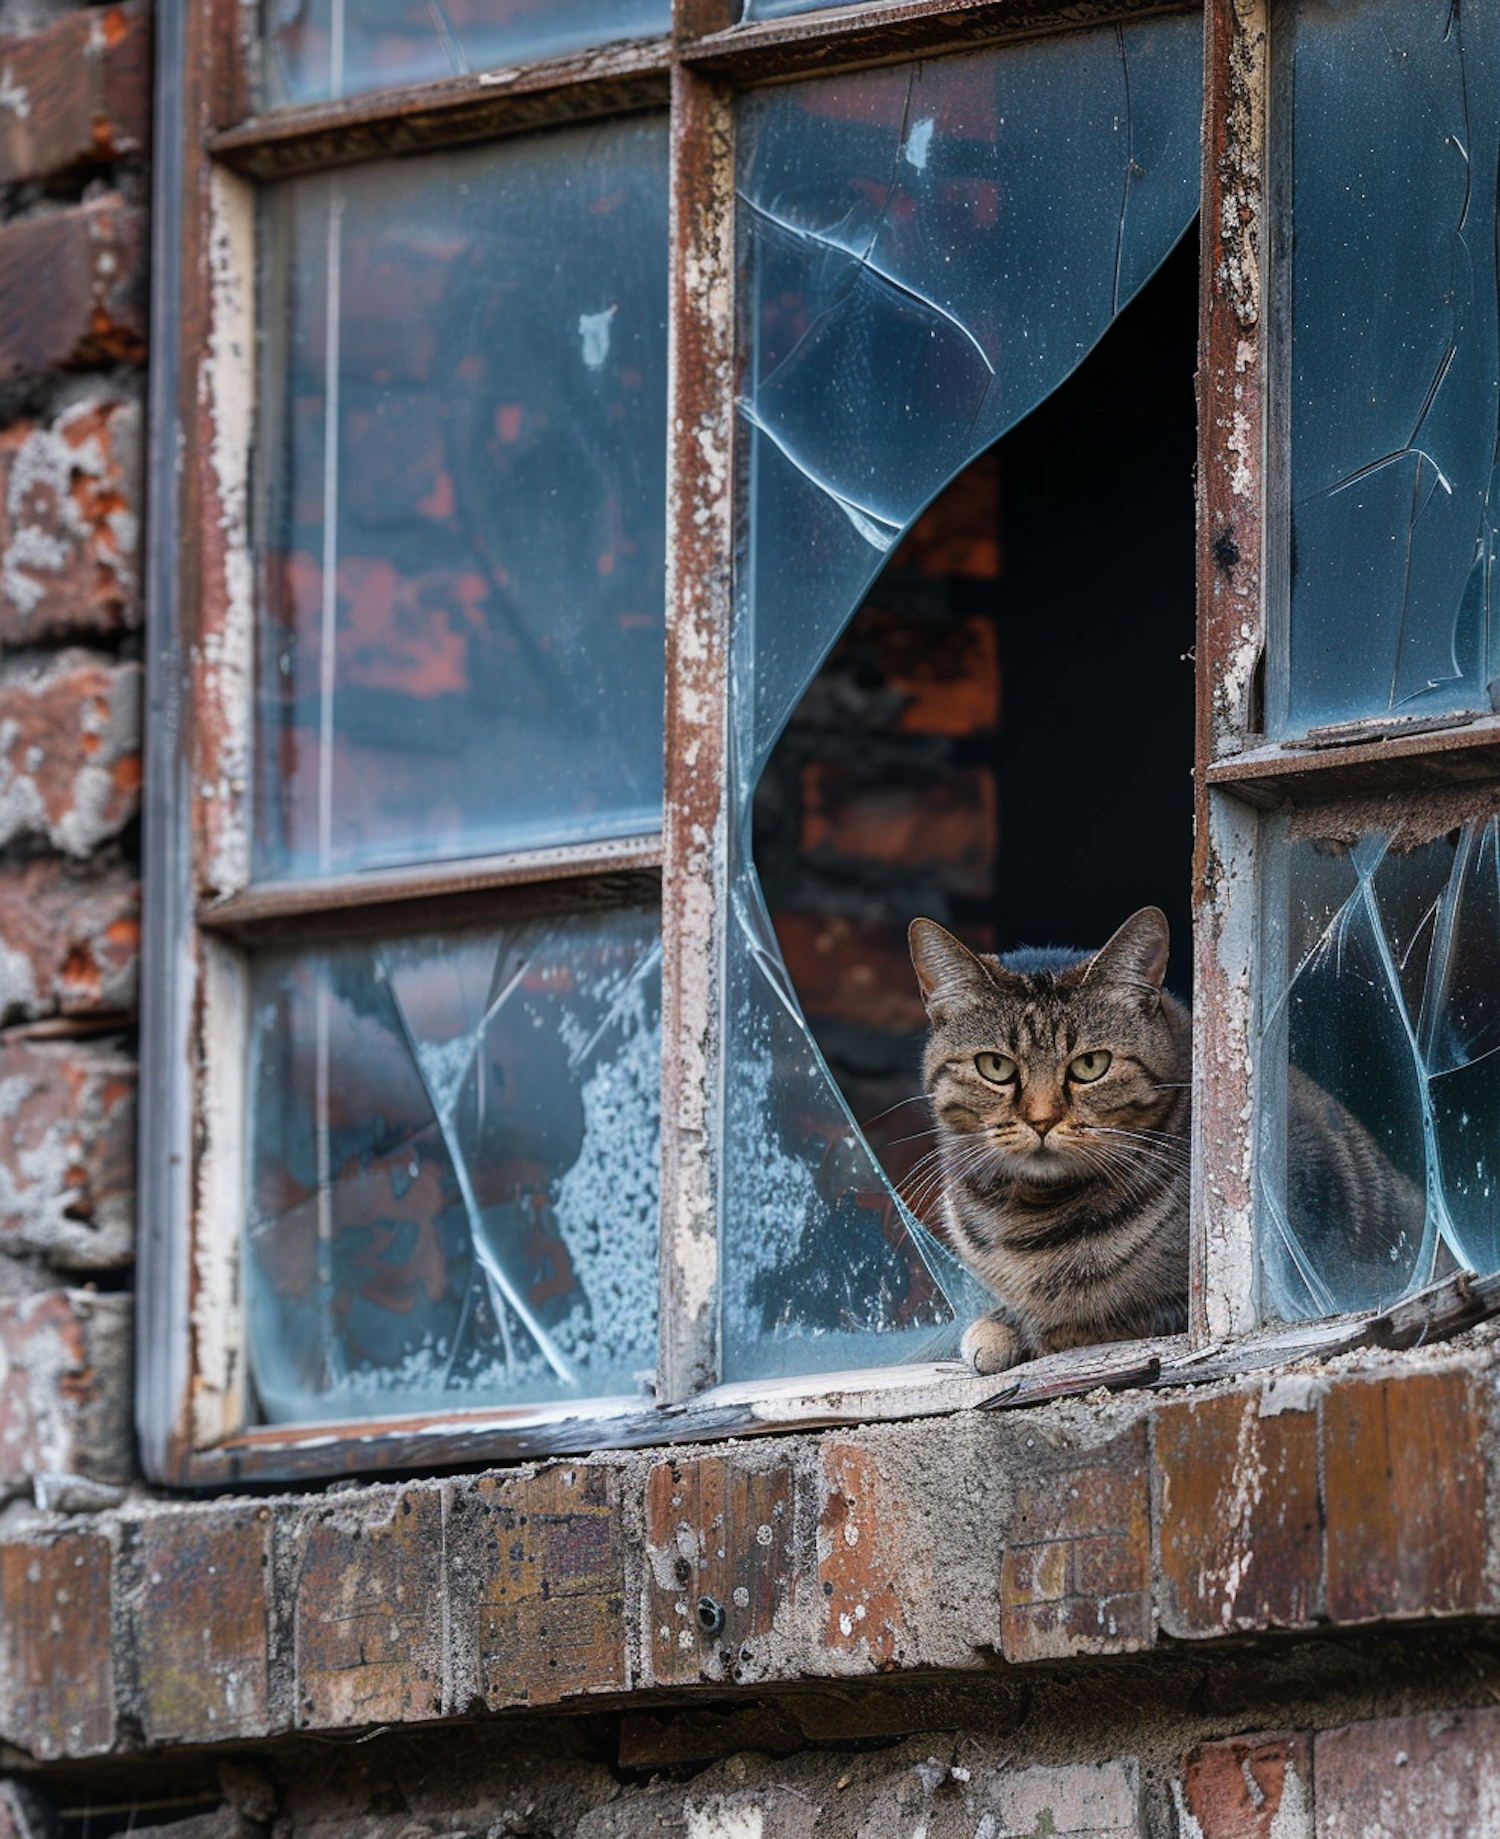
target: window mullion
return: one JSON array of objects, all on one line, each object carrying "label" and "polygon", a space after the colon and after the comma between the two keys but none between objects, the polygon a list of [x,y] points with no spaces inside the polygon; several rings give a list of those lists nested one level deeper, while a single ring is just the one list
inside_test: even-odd
[{"label": "window mullion", "polygon": [[679,69],[674,73],[672,106],[668,481],[665,802],[663,845],[663,1154],[658,1395],[663,1402],[679,1402],[717,1379],[718,1195],[724,905],[727,881],[727,658],[733,557],[732,452],[735,383],[733,319],[733,111],[729,91]]},{"label": "window mullion", "polygon": [[1265,272],[1268,7],[1265,0],[1209,0],[1206,15],[1199,402],[1197,745],[1194,898],[1195,926],[1193,1216],[1190,1330],[1196,1342],[1244,1331],[1254,1324],[1252,1211],[1258,824],[1254,811],[1233,797],[1209,790],[1209,769],[1243,747],[1255,713],[1265,632]]}]

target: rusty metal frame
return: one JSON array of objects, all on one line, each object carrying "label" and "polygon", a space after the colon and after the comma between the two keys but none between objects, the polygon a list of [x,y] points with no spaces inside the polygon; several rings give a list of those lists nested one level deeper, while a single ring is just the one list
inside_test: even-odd
[{"label": "rusty metal frame", "polygon": [[[727,659],[734,549],[733,94],[746,86],[1183,8],[1186,0],[874,0],[758,26],[731,26],[731,0],[676,0],[674,34],[575,57],[272,115],[252,114],[246,0],[163,6],[159,67],[153,407],[146,948],[139,1417],[145,1465],[154,1479],[191,1487],[469,1464],[508,1457],[936,1413],[975,1403],[994,1383],[923,1367],[745,1387],[717,1387],[717,1139],[723,999],[717,980],[725,905]],[[244,245],[253,182],[632,109],[671,108],[666,798],[663,836],[274,889],[248,886],[236,840],[248,674],[243,605],[250,581],[246,508],[222,421],[228,351],[246,339]],[[663,894],[663,1198],[658,1406],[621,1401],[322,1427],[242,1428],[236,1416],[243,1377],[217,1316],[238,1306],[228,1221],[235,1167],[232,1143],[216,1158],[211,1135],[232,1128],[237,953],[245,945],[394,916],[428,923],[515,899],[574,901],[659,870]],[[1249,1253],[1246,998],[1253,903],[1253,811],[1228,786],[1243,745],[1262,615],[1261,216],[1264,206],[1265,0],[1208,0],[1201,406],[1198,913],[1199,1012],[1193,1329],[1198,1339],[1231,1326],[1221,1301]]]}]

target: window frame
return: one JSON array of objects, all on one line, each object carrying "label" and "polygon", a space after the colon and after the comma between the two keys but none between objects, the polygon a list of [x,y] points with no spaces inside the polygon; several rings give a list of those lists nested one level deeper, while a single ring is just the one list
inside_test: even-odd
[{"label": "window frame", "polygon": [[[1196,0],[891,0],[733,27],[734,0],[675,0],[673,33],[515,68],[254,115],[249,102],[259,18],[246,0],[166,8],[159,23],[152,334],[138,1351],[138,1424],[147,1474],[188,1488],[401,1470],[946,1412],[992,1399],[998,1386],[947,1363],[725,1386],[716,1383],[717,1170],[713,1151],[722,1023],[716,982],[727,888],[727,673],[735,540],[734,98],[741,90],[812,74],[968,49],[1158,13],[1196,13]],[[670,109],[665,795],[662,835],[216,894],[211,864],[232,858],[249,724],[253,579],[248,494],[255,370],[253,185],[387,156],[472,143],[608,114]],[[235,1342],[242,1082],[235,948],[246,939],[423,912],[424,923],[568,895],[603,874],[660,879],[663,925],[661,1282],[656,1406],[586,1418],[577,1406],[476,1410],[334,1426],[243,1426],[243,1354]],[[1285,470],[1266,411],[1266,376],[1280,321],[1267,287],[1270,0],[1206,0],[1200,289],[1193,1220],[1188,1337],[1048,1362],[1008,1400],[1146,1380],[1254,1329],[1253,1132],[1258,807],[1275,800],[1432,752],[1432,737],[1300,753],[1246,745],[1269,591],[1280,591],[1268,503]],[[1500,755],[1500,721],[1484,744]]]}]

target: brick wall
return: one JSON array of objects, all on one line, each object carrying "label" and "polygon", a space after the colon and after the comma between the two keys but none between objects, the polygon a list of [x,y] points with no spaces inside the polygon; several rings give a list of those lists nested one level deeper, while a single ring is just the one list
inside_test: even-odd
[{"label": "brick wall", "polygon": [[141,0],[118,6],[64,7],[13,0],[0,8],[0,1371],[0,1496],[30,1493],[36,1474],[118,1483],[130,1475],[127,1286],[132,1262],[140,739],[142,386],[146,331],[150,16]]}]

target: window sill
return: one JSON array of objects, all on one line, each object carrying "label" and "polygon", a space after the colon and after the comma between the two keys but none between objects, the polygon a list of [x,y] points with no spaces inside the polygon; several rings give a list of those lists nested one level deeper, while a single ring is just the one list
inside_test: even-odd
[{"label": "window sill", "polygon": [[191,1506],[138,1500],[107,1514],[14,1521],[0,1547],[0,1738],[42,1759],[438,1720],[511,1707],[629,1701],[661,1690],[864,1677],[919,1668],[961,1670],[1124,1653],[1254,1632],[1500,1612],[1500,1479],[1491,1474],[1500,1338],[1481,1327],[1463,1348],[1348,1351],[1177,1395],[1141,1390],[1045,1403],[1025,1412],[957,1410],[940,1429],[925,1420],[761,1438],[695,1451],[598,1454],[517,1471]]}]

